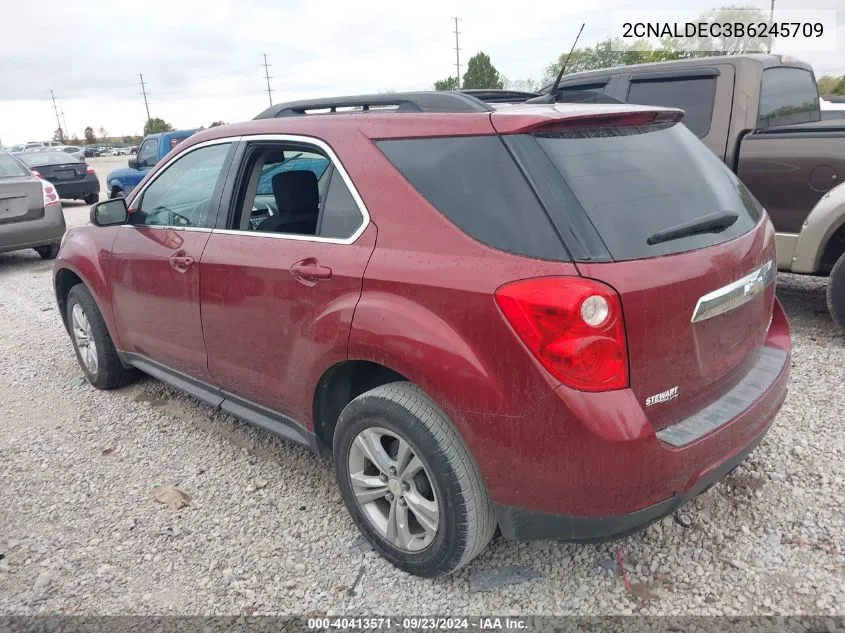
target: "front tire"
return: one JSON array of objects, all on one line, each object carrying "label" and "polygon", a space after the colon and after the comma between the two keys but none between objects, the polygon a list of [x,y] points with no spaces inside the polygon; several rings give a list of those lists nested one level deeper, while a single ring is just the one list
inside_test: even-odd
[{"label": "front tire", "polygon": [[834,321],[841,329],[845,330],[845,253],[843,253],[832,268],[828,281],[826,297],[829,310],[831,316]]},{"label": "front tire", "polygon": [[77,284],[69,292],[67,302],[67,321],[72,343],[80,366],[88,382],[98,389],[108,390],[123,386],[133,381],[136,376],[136,372],[123,366],[118,356],[101,314],[91,293],[84,284]]},{"label": "front tire", "polygon": [[491,540],[496,524],[492,502],[476,465],[452,423],[430,398],[412,383],[396,382],[375,388],[353,399],[341,413],[334,436],[333,457],[337,479],[345,505],[357,526],[379,554],[401,570],[423,577],[437,577],[453,573],[474,559]]}]

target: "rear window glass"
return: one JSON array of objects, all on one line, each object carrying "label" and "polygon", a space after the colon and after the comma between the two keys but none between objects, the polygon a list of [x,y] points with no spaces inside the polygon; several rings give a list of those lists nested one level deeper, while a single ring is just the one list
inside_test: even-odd
[{"label": "rear window glass", "polygon": [[8,155],[0,152],[0,177],[11,177],[27,175],[27,171],[24,170],[18,162]]},{"label": "rear window glass", "polygon": [[767,69],[763,73],[758,121],[758,128],[764,128],[813,122],[821,120],[818,89],[811,72],[800,68],[779,67]]},{"label": "rear window glass", "polygon": [[631,83],[628,96],[628,103],[679,108],[685,111],[683,122],[699,139],[706,136],[709,131],[713,110],[716,88],[716,77],[697,77],[693,78],[635,81]]},{"label": "rear window glass", "polygon": [[[707,247],[730,240],[750,230],[761,216],[762,208],[730,170],[684,126],[663,124],[637,127],[609,127],[578,129],[535,135],[538,144],[551,160],[600,235],[614,260],[629,260],[676,253]],[[723,211],[736,213],[738,218],[733,225],[719,233],[694,235],[649,245],[646,240],[655,233]]]},{"label": "rear window glass", "polygon": [[416,189],[436,208],[463,231],[482,243],[504,251],[541,259],[564,260],[568,258],[560,240],[530,187],[498,136],[475,136],[401,140],[388,140],[377,142],[378,147]]},{"label": "rear window glass", "polygon": [[75,163],[80,161],[78,159],[64,152],[52,150],[50,151],[45,151],[22,154],[18,156],[23,162],[29,166],[48,165],[52,164]]}]

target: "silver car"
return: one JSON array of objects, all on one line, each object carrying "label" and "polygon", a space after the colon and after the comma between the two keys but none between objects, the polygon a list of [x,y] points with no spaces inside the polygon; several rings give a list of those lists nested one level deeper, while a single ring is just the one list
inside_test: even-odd
[{"label": "silver car", "polygon": [[33,175],[32,171],[15,157],[5,152],[0,152],[0,253],[10,251],[34,248],[43,259],[54,259],[57,254],[66,226],[59,195],[55,188],[48,182]]}]

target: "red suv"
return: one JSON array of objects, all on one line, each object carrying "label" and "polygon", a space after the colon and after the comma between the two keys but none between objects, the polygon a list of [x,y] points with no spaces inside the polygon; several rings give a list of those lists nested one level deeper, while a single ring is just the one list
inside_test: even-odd
[{"label": "red suv", "polygon": [[726,475],[760,442],[785,398],[790,359],[790,327],[775,294],[775,234],[766,213],[736,177],[680,122],[681,111],[643,106],[573,104],[496,106],[462,93],[410,93],[280,104],[251,121],[208,129],[182,142],[146,176],[130,197],[95,204],[89,226],[68,231],[55,266],[55,295],[82,368],[91,384],[102,390],[124,385],[138,369],[242,419],[332,457],[343,499],[356,525],[386,559],[412,574],[435,576],[456,571],[484,549],[498,525],[505,538],[585,541],[620,537],[661,518]]}]

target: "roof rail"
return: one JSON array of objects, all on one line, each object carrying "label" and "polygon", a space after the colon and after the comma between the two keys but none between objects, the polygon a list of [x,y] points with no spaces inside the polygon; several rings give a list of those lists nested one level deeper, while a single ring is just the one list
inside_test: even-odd
[{"label": "roof rail", "polygon": [[493,110],[484,101],[474,96],[457,91],[422,91],[416,92],[322,98],[282,103],[271,106],[254,118],[261,119],[305,115],[314,110],[327,112],[314,112],[314,114],[337,113],[339,108],[349,108],[357,112],[384,109],[391,112],[429,112],[452,113],[488,112]]}]

